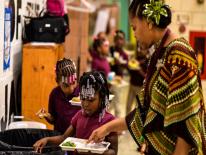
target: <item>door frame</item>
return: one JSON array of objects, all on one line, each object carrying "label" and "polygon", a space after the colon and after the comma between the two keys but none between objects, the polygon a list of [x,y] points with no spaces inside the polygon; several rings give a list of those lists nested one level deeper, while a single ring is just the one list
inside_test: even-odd
[{"label": "door frame", "polygon": [[200,37],[201,37],[205,38],[205,46],[203,59],[204,63],[202,64],[204,64],[203,68],[204,68],[203,72],[201,74],[201,79],[206,79],[206,36],[206,32],[195,31],[191,31],[190,34],[189,39],[190,37],[189,41],[190,39],[190,43],[193,48],[195,48],[195,38]]}]

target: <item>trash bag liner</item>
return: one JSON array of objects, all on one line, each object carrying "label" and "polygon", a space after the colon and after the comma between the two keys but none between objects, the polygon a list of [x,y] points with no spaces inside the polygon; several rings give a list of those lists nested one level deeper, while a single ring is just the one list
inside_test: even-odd
[{"label": "trash bag liner", "polygon": [[[49,137],[59,135],[61,134],[57,132],[52,130],[44,129],[10,129],[12,130],[7,130],[0,132],[0,155],[8,154],[25,155],[32,155],[37,154],[34,152],[33,145],[37,140],[38,140],[44,137]],[[64,153],[65,152],[61,151],[60,147],[50,145],[48,145],[42,150],[43,154],[46,153],[60,155],[60,154],[64,155]],[[11,153],[14,152],[16,153]]]}]

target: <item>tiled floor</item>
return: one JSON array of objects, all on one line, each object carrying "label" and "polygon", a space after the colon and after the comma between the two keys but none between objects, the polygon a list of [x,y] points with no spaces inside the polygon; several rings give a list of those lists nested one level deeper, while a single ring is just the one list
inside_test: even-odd
[{"label": "tiled floor", "polygon": [[119,137],[119,144],[118,155],[129,155],[127,154],[132,155],[141,155],[136,151],[137,149],[137,145],[136,145],[128,131],[126,133],[120,136]]}]

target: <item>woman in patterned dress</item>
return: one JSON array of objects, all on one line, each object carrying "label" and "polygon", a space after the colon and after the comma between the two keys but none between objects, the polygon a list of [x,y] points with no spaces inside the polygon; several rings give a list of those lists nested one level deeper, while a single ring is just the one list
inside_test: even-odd
[{"label": "woman in patterned dress", "polygon": [[147,48],[155,44],[155,50],[152,56],[151,56],[144,84],[144,88],[137,96],[138,106],[129,114],[124,118],[117,119],[109,123],[94,131],[88,140],[98,142],[111,132],[124,130],[128,129],[140,149],[141,153],[152,155],[188,155],[196,154],[201,155],[206,154],[205,149],[204,109],[203,96],[197,62],[195,52],[189,44],[184,38],[180,38],[170,31],[167,27],[171,21],[171,12],[170,7],[159,0],[133,0],[129,7],[130,21],[135,34],[136,39],[140,42],[142,46]]}]

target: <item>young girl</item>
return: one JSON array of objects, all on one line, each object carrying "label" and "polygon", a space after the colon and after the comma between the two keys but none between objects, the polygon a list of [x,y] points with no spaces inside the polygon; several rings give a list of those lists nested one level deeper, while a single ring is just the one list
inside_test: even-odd
[{"label": "young girl", "polygon": [[44,110],[46,109],[41,109],[39,114],[37,115],[41,118],[44,117],[48,122],[54,125],[54,130],[56,130],[62,133],[63,134],[70,125],[71,120],[72,118],[81,108],[80,106],[76,106],[72,105],[69,101],[74,97],[77,97],[79,94],[79,89],[77,86],[76,67],[73,61],[69,59],[64,58],[58,61],[57,60],[56,68],[55,73],[56,71],[56,81],[59,85],[51,91],[49,98],[49,104],[48,113]]},{"label": "young girl", "polygon": [[[98,38],[96,39],[95,39],[93,44],[94,50],[93,54],[92,55],[93,59],[92,64],[92,70],[101,71],[108,77],[108,76],[111,71],[111,69],[109,63],[107,59],[107,57],[109,53],[109,44],[108,40],[102,38]],[[113,95],[114,93],[114,97],[111,103],[111,108],[114,109],[115,116],[118,116],[120,112],[119,107],[118,105],[120,101],[119,90],[115,89],[117,88],[111,84],[110,90]],[[115,79],[119,81],[121,81],[122,78],[119,76],[115,76],[114,75],[113,80]]]},{"label": "young girl", "polygon": [[107,60],[107,56],[109,53],[109,44],[108,40],[102,38],[98,38],[94,40],[93,47],[93,52],[91,53],[92,57],[92,70],[101,71],[107,76],[109,75],[107,74],[111,71],[110,69],[109,62]]},{"label": "young girl", "polygon": [[[77,113],[72,119],[70,127],[69,127],[63,135],[52,137],[47,137],[42,139],[38,141],[34,144],[34,147],[37,152],[41,152],[42,149],[47,143],[59,145],[62,142],[68,137],[71,136],[78,138],[88,139],[93,130],[94,130],[106,123],[111,121],[114,120],[114,116],[107,112],[106,109],[108,102],[109,92],[106,78],[105,77],[102,73],[94,71],[95,72],[90,72],[84,73],[80,80],[80,97],[82,105],[82,110]],[[105,141],[107,141],[111,143],[111,144],[109,148],[104,154],[105,155],[116,155],[117,153],[118,141],[117,134],[113,133],[111,133],[106,137]]]}]

